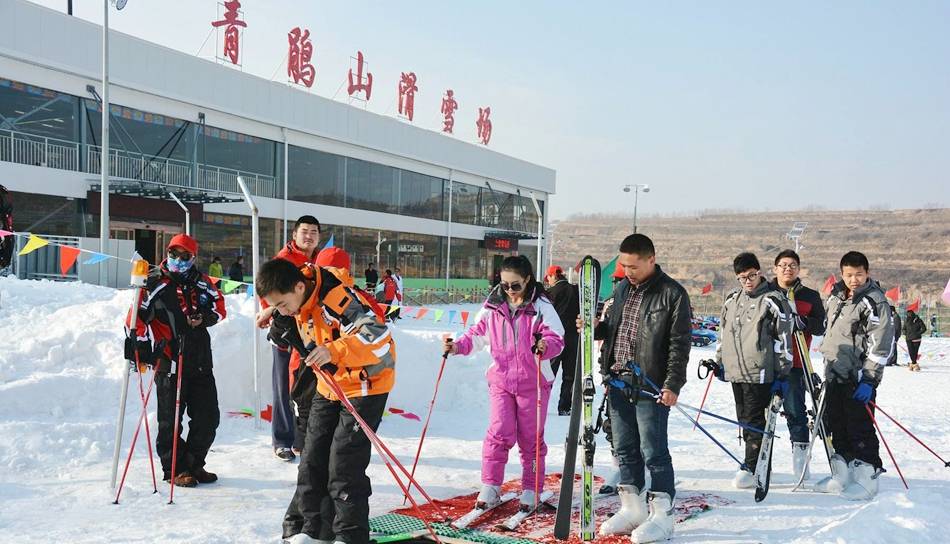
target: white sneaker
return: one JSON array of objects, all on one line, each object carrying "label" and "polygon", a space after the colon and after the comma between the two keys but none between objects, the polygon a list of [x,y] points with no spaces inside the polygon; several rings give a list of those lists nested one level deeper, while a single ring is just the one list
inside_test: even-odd
[{"label": "white sneaker", "polygon": [[647,491],[639,492],[634,485],[619,485],[617,489],[621,504],[620,510],[601,524],[599,531],[600,536],[620,534],[629,534],[648,518],[647,500]]},{"label": "white sneaker", "polygon": [[793,452],[793,472],[796,482],[801,479],[803,469],[805,474],[803,481],[810,479],[810,471],[806,463],[806,455],[808,452],[808,442],[796,442],[792,444]]},{"label": "white sneaker", "polygon": [[841,496],[850,500],[870,500],[878,493],[878,481],[880,474],[884,471],[881,469],[876,469],[871,465],[855,458],[850,464],[852,478],[853,482],[841,491]]},{"label": "white sneaker", "polygon": [[643,544],[667,540],[672,537],[674,525],[672,499],[667,493],[657,492],[651,492],[649,506],[650,512],[646,521],[634,530],[631,536],[631,542],[635,544]]},{"label": "white sneaker", "polygon": [[814,487],[814,491],[824,493],[841,493],[853,480],[850,465],[838,454],[834,454],[831,458],[831,462],[833,469],[833,474],[817,482]]},{"label": "white sneaker", "polygon": [[733,485],[738,489],[749,489],[755,487],[755,478],[753,473],[749,471],[740,469],[735,475],[733,481]]},{"label": "white sneaker", "polygon": [[484,484],[483,485],[476,499],[476,506],[483,508],[492,508],[496,506],[500,503],[500,486]]}]

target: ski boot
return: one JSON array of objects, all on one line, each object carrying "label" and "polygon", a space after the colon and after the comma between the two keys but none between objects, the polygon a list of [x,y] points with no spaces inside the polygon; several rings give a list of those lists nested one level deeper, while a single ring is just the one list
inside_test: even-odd
[{"label": "ski boot", "polygon": [[610,517],[600,526],[599,535],[604,536],[618,534],[629,534],[648,518],[647,499],[647,491],[640,492],[634,485],[618,485],[618,493],[621,504],[620,510]]},{"label": "ski boot", "polygon": [[849,465],[853,478],[853,482],[841,491],[841,496],[849,500],[870,500],[878,493],[878,480],[881,473],[883,473],[883,469],[876,469],[871,465],[855,458]]},{"label": "ski boot", "polygon": [[834,468],[833,475],[822,479],[815,484],[814,489],[816,492],[827,493],[840,493],[853,482],[851,467],[840,455],[834,454],[831,458],[831,462]]},{"label": "ski boot", "polygon": [[498,505],[501,501],[500,486],[494,485],[483,484],[482,488],[479,493],[476,499],[476,508],[483,509],[491,509]]},{"label": "ski boot", "polygon": [[649,502],[650,512],[646,521],[634,530],[631,536],[631,542],[635,544],[643,544],[667,540],[672,537],[674,522],[672,500],[667,493],[659,492],[649,492],[650,498]]},{"label": "ski boot", "polygon": [[733,485],[738,489],[750,489],[755,487],[755,478],[753,473],[747,470],[741,469],[734,474]]},{"label": "ski boot", "polygon": [[[810,472],[806,463],[806,456],[808,449],[808,442],[796,442],[792,444],[793,450],[793,474],[796,481],[800,480],[804,481],[810,479]],[[802,474],[803,470],[805,475],[803,480],[802,478]]]}]

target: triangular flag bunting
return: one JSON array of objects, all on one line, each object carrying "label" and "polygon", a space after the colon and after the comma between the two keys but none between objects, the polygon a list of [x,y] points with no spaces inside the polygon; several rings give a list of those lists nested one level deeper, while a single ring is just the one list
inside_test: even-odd
[{"label": "triangular flag bunting", "polygon": [[703,287],[701,295],[707,295],[711,293],[713,289],[713,287],[712,283],[708,283]]},{"label": "triangular flag bunting", "polygon": [[917,297],[915,301],[906,307],[906,311],[919,312],[920,304],[920,297]]},{"label": "triangular flag bunting", "polygon": [[822,294],[830,294],[833,289],[835,284],[836,284],[837,280],[834,274],[830,274],[826,280],[822,288]]},{"label": "triangular flag bunting", "polygon": [[463,326],[467,326],[467,322],[469,318],[469,312],[467,311],[461,311],[461,315],[463,323]]},{"label": "triangular flag bunting", "polygon": [[22,248],[18,255],[22,256],[30,253],[44,246],[48,245],[48,241],[40,237],[33,234],[30,234],[27,244]]},{"label": "triangular flag bunting", "polygon": [[254,294],[254,285],[250,284],[249,284],[247,288],[247,297],[245,298],[250,298],[255,295]]},{"label": "triangular flag bunting", "polygon": [[324,247],[324,249],[329,248],[335,247],[334,244],[334,236],[331,232],[331,235]]},{"label": "triangular flag bunting", "polygon": [[228,280],[222,280],[222,290],[224,294],[228,294],[234,291],[240,284],[239,282]]},{"label": "triangular flag bunting", "polygon": [[61,275],[65,276],[76,261],[81,251],[77,248],[66,246],[60,246],[60,267]]},{"label": "triangular flag bunting", "polygon": [[395,305],[390,305],[388,311],[387,309],[386,315],[390,315],[391,314],[399,309],[399,306],[394,304]]},{"label": "triangular flag bunting", "polygon": [[93,253],[92,257],[81,263],[85,265],[97,264],[106,260],[110,258],[110,255],[98,253]]},{"label": "triangular flag bunting", "polygon": [[942,294],[941,299],[945,304],[950,305],[950,280],[948,280],[948,282]]},{"label": "triangular flag bunting", "polygon": [[428,312],[428,308],[420,308],[415,316],[415,319],[420,319]]},{"label": "triangular flag bunting", "polygon": [[455,310],[449,310],[448,321],[450,324],[454,321],[457,311]]},{"label": "triangular flag bunting", "polygon": [[7,230],[0,229],[0,237],[4,237],[9,236],[15,234],[11,231],[7,231]]},{"label": "triangular flag bunting", "polygon": [[434,322],[439,322],[444,314],[444,310],[438,309],[434,311]]},{"label": "triangular flag bunting", "polygon": [[900,299],[900,285],[896,286],[896,287],[889,290],[884,295],[896,305]]},{"label": "triangular flag bunting", "polygon": [[208,275],[209,279],[214,283],[220,282],[221,278],[216,277]]},{"label": "triangular flag bunting", "polygon": [[262,411],[260,415],[262,419],[269,422],[272,420],[273,412],[273,408],[271,404],[268,404],[266,408]]}]

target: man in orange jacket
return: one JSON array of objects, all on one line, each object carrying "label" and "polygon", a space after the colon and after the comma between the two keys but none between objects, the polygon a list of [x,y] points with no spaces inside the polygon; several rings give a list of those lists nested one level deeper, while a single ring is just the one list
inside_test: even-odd
[{"label": "man in orange jacket", "polygon": [[[259,271],[256,286],[257,291],[281,316],[294,316],[294,326],[283,330],[275,330],[284,320],[274,320],[269,336],[276,341],[296,333],[304,345],[313,346],[304,363],[309,366],[334,371],[333,378],[362,417],[375,431],[381,421],[387,398],[395,379],[395,346],[389,329],[352,288],[348,288],[329,269],[309,266],[299,269],[287,260],[275,259],[264,264]],[[291,542],[340,541],[350,544],[367,544],[369,540],[369,508],[370,482],[365,472],[370,460],[371,444],[366,435],[359,430],[355,420],[321,379],[311,406],[304,445],[298,470],[297,488],[283,521],[283,536]]]}]

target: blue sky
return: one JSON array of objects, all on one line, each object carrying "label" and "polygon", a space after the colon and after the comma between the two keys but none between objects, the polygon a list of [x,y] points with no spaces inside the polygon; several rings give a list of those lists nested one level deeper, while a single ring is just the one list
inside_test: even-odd
[{"label": "blue sky", "polygon": [[[396,109],[396,86],[400,71],[415,71],[419,76],[415,124],[435,130],[441,128],[439,107],[444,89],[453,88],[460,105],[455,127],[458,138],[474,142],[477,107],[491,105],[494,133],[490,148],[558,170],[558,191],[551,204],[555,219],[579,212],[630,212],[633,197],[620,191],[625,183],[650,183],[651,192],[640,199],[640,214],[687,212],[711,208],[770,209],[950,206],[950,151],[950,1],[739,2],[391,2],[366,1],[357,3],[274,0],[242,1],[247,26],[243,51],[245,72],[282,81],[287,30],[297,25],[311,29],[318,78],[313,93],[340,99],[350,56],[362,49],[377,82],[368,110],[393,116]],[[111,27],[194,55],[207,36],[218,5],[212,0],[129,0],[127,8],[110,16]],[[101,0],[74,0],[76,16],[101,23]],[[40,4],[65,11],[66,0],[39,0]],[[213,36],[201,53],[212,56]]]}]

